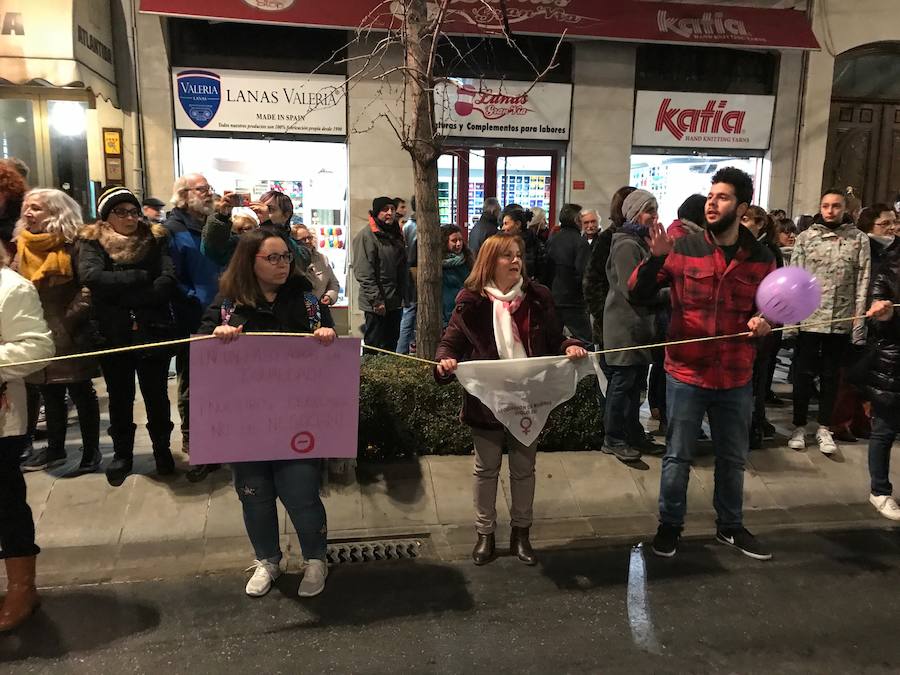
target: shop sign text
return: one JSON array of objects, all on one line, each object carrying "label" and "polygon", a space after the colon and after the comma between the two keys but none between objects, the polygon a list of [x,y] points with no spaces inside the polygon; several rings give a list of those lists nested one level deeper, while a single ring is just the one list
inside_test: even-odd
[{"label": "shop sign text", "polygon": [[0,35],[18,35],[25,36],[25,31],[24,22],[22,17],[22,13],[16,12],[5,12],[3,14],[2,25],[0,25]]}]

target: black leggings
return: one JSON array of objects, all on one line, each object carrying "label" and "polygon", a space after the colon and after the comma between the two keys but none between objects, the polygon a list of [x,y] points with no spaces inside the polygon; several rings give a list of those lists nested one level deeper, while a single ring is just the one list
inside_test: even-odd
[{"label": "black leggings", "polygon": [[55,451],[64,450],[68,420],[68,411],[65,400],[67,389],[77,409],[83,445],[88,454],[99,447],[99,435],[100,415],[98,399],[91,380],[77,382],[41,385],[41,393],[44,400],[48,439],[48,449]]},{"label": "black leggings", "polygon": [[40,550],[35,543],[35,532],[31,509],[26,500],[26,485],[20,467],[20,454],[28,442],[28,436],[0,437],[0,558],[27,557],[38,554]]}]

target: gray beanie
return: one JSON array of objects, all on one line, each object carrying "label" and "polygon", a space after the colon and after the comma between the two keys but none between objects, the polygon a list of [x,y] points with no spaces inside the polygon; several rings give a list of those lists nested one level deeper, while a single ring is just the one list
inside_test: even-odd
[{"label": "gray beanie", "polygon": [[622,208],[623,215],[626,221],[631,222],[642,212],[650,208],[658,208],[658,204],[656,199],[653,194],[645,190],[637,189],[631,193],[625,198]]}]

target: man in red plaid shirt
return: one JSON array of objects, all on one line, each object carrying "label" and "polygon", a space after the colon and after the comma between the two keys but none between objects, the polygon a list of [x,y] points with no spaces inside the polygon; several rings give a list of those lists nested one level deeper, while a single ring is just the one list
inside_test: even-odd
[{"label": "man in red plaid shirt", "polygon": [[766,560],[772,557],[743,526],[742,517],[744,467],[749,450],[749,432],[752,408],[752,373],[756,347],[754,338],[768,334],[772,327],[756,313],[755,296],[759,284],[776,266],[772,255],[739,221],[752,201],[753,187],[750,175],[730,166],[715,173],[705,206],[706,229],[672,241],[659,223],[650,230],[651,257],[636,268],[629,282],[633,302],[640,303],[652,299],[660,287],[670,286],[672,313],[668,341],[743,333],[742,337],[670,346],[666,351],[668,425],[666,454],[663,459],[660,492],[660,523],[652,548],[658,556],[674,557],[684,522],[689,474],[703,417],[708,415],[715,456],[714,506],[717,513],[717,540],[755,559]]}]

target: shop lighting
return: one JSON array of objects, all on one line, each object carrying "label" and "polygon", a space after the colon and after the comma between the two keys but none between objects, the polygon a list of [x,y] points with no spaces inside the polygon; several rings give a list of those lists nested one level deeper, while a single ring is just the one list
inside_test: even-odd
[{"label": "shop lighting", "polygon": [[22,116],[19,116],[15,118],[16,123],[17,123],[21,124],[26,122],[26,118]]},{"label": "shop lighting", "polygon": [[84,135],[86,128],[85,111],[83,106],[79,102],[73,101],[51,101],[50,120],[50,125],[59,135],[72,137]]}]

